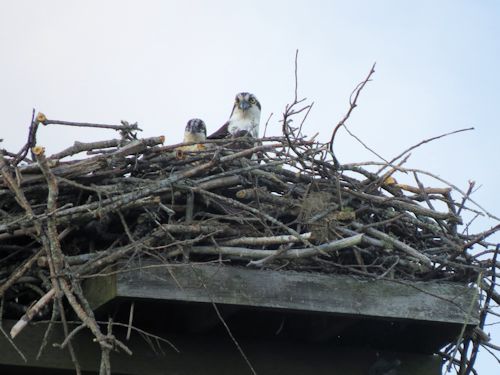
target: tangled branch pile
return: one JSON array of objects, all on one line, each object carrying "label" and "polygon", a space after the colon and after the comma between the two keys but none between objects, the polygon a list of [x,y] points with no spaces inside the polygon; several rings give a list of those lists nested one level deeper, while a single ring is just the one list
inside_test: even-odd
[{"label": "tangled branch pile", "polygon": [[[179,145],[162,146],[163,137],[136,139],[133,125],[114,126],[122,135],[121,139],[90,143],[78,143],[54,155],[46,156],[43,147],[33,147],[38,124],[55,124],[40,114],[33,123],[27,147],[17,154],[4,151],[0,155],[1,178],[0,183],[0,295],[4,299],[4,315],[22,317],[25,322],[44,309],[55,296],[64,296],[83,323],[91,330],[105,353],[117,344],[127,350],[115,337],[103,334],[81,292],[79,280],[114,265],[121,259],[147,255],[165,262],[209,261],[218,259],[229,264],[335,273],[347,273],[369,277],[411,280],[449,280],[464,283],[476,283],[481,275],[480,287],[500,304],[500,299],[494,290],[495,259],[482,260],[470,251],[475,244],[491,247],[485,240],[496,228],[474,235],[461,234],[457,229],[462,222],[460,215],[466,208],[467,195],[459,202],[453,201],[450,187],[429,188],[423,186],[415,172],[415,186],[398,184],[392,175],[401,171],[412,172],[397,165],[386,165],[376,174],[358,164],[336,165],[328,146],[287,132],[283,137],[264,138],[242,150],[234,148],[234,140],[210,141],[198,151],[181,151]],[[64,315],[61,302],[54,304],[54,311]],[[76,158],[83,151],[88,156]]]}]

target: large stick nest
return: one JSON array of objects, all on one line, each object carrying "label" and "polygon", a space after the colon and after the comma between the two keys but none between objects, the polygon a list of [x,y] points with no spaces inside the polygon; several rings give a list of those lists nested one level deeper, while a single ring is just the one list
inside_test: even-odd
[{"label": "large stick nest", "polygon": [[121,260],[141,256],[156,258],[162,262],[219,261],[232,265],[359,275],[368,277],[413,280],[445,280],[463,283],[477,283],[492,298],[500,302],[494,290],[494,261],[478,257],[471,252],[474,245],[492,248],[485,238],[499,228],[493,228],[477,234],[464,234],[459,229],[462,222],[461,213],[468,210],[467,195],[454,202],[451,187],[424,187],[418,176],[426,172],[414,173],[415,185],[398,184],[394,177],[398,173],[413,173],[394,162],[370,169],[362,164],[338,164],[329,145],[296,135],[285,117],[282,137],[265,138],[242,145],[248,140],[221,140],[194,147],[183,145],[163,146],[163,136],[137,140],[134,125],[125,124],[115,126],[122,138],[90,143],[79,143],[48,157],[42,147],[35,147],[37,125],[65,122],[49,121],[40,113],[32,124],[29,142],[18,154],[4,150],[0,155],[0,253],[0,290],[5,315],[30,320],[36,313],[43,314],[42,305],[37,310],[29,307],[42,297],[64,296],[83,323],[91,329],[104,350],[110,350],[112,339],[101,332],[80,291],[80,279],[114,266]]}]

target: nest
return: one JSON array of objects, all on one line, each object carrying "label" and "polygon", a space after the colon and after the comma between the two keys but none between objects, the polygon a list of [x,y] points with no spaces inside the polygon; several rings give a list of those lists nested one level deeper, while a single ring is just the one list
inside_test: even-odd
[{"label": "nest", "polygon": [[[18,154],[4,150],[0,155],[0,252],[0,294],[3,298],[3,315],[22,319],[13,336],[38,314],[48,318],[53,311],[47,307],[55,295],[63,296],[81,321],[91,330],[104,351],[124,344],[100,331],[80,289],[80,280],[114,266],[121,260],[145,255],[163,262],[218,261],[231,265],[301,271],[350,274],[373,278],[387,278],[411,281],[447,280],[466,284],[475,282],[491,298],[500,301],[494,289],[495,259],[483,259],[471,253],[474,245],[492,248],[485,239],[499,228],[493,228],[478,234],[464,234],[457,229],[464,223],[460,213],[466,211],[467,194],[457,202],[452,199],[452,187],[424,187],[415,172],[415,185],[399,184],[393,176],[397,173],[411,171],[393,163],[381,165],[376,172],[361,164],[338,164],[329,146],[286,131],[282,137],[264,138],[241,147],[245,140],[212,140],[201,146],[179,145],[163,146],[164,137],[137,139],[135,132],[138,126],[125,123],[113,127],[121,132],[121,138],[90,143],[79,143],[48,157],[42,147],[34,147],[38,124],[74,124],[48,120],[40,113],[33,122],[28,143]],[[452,347],[445,355],[457,363]],[[468,341],[476,344],[481,340],[465,337],[461,345]],[[63,313],[62,305],[54,304],[53,310]]]}]

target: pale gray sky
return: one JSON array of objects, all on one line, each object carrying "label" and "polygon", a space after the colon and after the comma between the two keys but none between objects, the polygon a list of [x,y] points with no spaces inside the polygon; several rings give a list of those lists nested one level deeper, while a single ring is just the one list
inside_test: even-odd
[{"label": "pale gray sky", "polygon": [[[251,91],[262,103],[263,121],[273,112],[268,134],[279,134],[278,121],[286,103],[293,98],[293,65],[295,50],[299,49],[299,95],[316,102],[306,125],[306,134],[320,133],[320,139],[328,139],[334,126],[346,111],[350,92],[367,73],[373,62],[377,62],[376,74],[361,96],[358,107],[348,122],[349,128],[385,158],[390,158],[423,139],[461,128],[475,126],[474,131],[445,138],[415,150],[406,166],[428,170],[466,190],[469,178],[482,187],[472,197],[492,213],[500,216],[498,154],[500,106],[498,95],[500,88],[500,2],[493,0],[359,1],[150,1],[21,1],[3,1],[0,5],[0,94],[2,147],[15,151],[25,143],[32,107],[45,113],[49,118],[88,122],[117,123],[122,119],[139,122],[145,136],[165,135],[168,143],[180,143],[185,122],[192,117],[204,118],[210,131],[218,128],[229,116],[234,95],[240,91]],[[88,141],[115,137],[112,132],[55,127],[40,128],[38,141],[51,153],[63,149],[75,140]],[[341,162],[377,160],[343,130],[336,138],[336,153]],[[478,368],[481,374],[490,374],[498,365],[488,354],[482,354]],[[473,229],[479,231],[497,223],[479,219]],[[492,327],[490,331],[500,342],[500,329]]]}]

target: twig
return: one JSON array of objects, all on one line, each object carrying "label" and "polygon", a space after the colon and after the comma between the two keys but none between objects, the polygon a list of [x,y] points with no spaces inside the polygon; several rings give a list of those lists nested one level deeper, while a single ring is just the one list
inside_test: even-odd
[{"label": "twig", "polygon": [[491,235],[500,230],[500,224],[497,225],[483,232],[478,234],[471,239],[471,240],[466,243],[462,245],[464,250],[469,248],[473,246],[474,244],[478,243],[486,238]]},{"label": "twig", "polygon": [[461,218],[456,216],[451,213],[440,212],[425,208],[421,206],[415,204],[409,203],[394,199],[388,199],[384,197],[373,195],[352,190],[343,189],[343,191],[347,193],[384,206],[391,206],[400,209],[407,210],[416,214],[425,216],[433,218],[437,220],[452,220],[461,223]]},{"label": "twig", "polygon": [[51,317],[48,325],[44,333],[43,339],[38,351],[36,358],[37,362],[39,360],[44,350],[48,344],[48,339],[58,315],[57,304],[58,306],[58,300],[53,300]]},{"label": "twig", "polygon": [[378,174],[382,172],[387,166],[391,165],[396,161],[414,149],[419,147],[424,144],[444,137],[458,133],[473,130],[475,129],[471,126],[470,128],[466,128],[446,133],[427,139],[424,140],[410,147],[392,159],[383,167],[376,172],[376,174]]},{"label": "twig", "polygon": [[198,188],[192,188],[193,191],[215,199],[220,200],[229,204],[235,207],[243,209],[263,218],[268,221],[274,224],[279,226],[298,239],[303,243],[308,246],[312,247],[317,248],[306,239],[301,237],[299,233],[284,224],[271,216],[264,213],[259,210],[253,208],[239,202],[233,199],[221,196],[205,190]]},{"label": "twig", "polygon": [[[275,245],[279,244],[300,242],[301,240],[291,235],[281,235],[279,236],[257,237],[245,237],[237,238],[220,242],[219,245],[224,246],[236,246],[243,245],[258,246]],[[311,232],[300,234],[301,238],[307,239],[311,239]]]},{"label": "twig", "polygon": [[[190,249],[191,253],[206,254],[219,254],[237,257],[241,259],[261,259],[267,257],[279,255],[279,259],[294,259],[310,257],[351,247],[359,244],[363,238],[363,234],[358,234],[351,237],[344,238],[334,241],[316,246],[317,247],[305,248],[289,249],[284,252],[280,252],[280,250],[264,250],[239,247],[219,246],[194,246]],[[250,262],[251,265],[258,265],[258,262]]]},{"label": "twig", "polygon": [[193,266],[191,264],[191,268],[201,283],[209,298],[212,306],[219,320],[223,326],[228,335],[249,368],[253,375],[257,375],[257,373],[245,352],[234,336],[230,328],[223,317],[210,292],[205,282]]},{"label": "twig", "polygon": [[[491,284],[487,293],[486,294],[486,298],[482,309],[480,314],[478,327],[483,330],[485,324],[492,295],[496,281],[496,272],[495,274],[496,266],[496,262],[498,255],[500,251],[500,243],[496,247],[492,260],[492,275]],[[473,342],[473,348],[471,352],[469,363],[463,375],[469,375],[473,368],[479,349],[480,343],[479,339]],[[482,283],[482,278],[479,278],[478,284]]]},{"label": "twig", "polygon": [[26,156],[30,149],[36,145],[36,135],[37,131],[40,121],[38,115],[35,120],[35,110],[33,107],[30,125],[29,129],[28,140],[27,142],[17,154],[12,161],[12,165],[16,166],[20,162],[26,158]]},{"label": "twig", "polygon": [[26,357],[22,352],[15,344],[11,338],[9,336],[4,330],[2,326],[0,326],[0,331],[4,336],[8,342],[9,342],[26,364],[28,361]]},{"label": "twig", "polygon": [[[431,260],[425,255],[406,244],[374,228],[366,228],[366,232],[374,236],[375,237],[388,242],[395,246],[398,249],[419,260],[426,266],[431,266]],[[359,223],[353,222],[353,227],[363,230],[363,225]]]},{"label": "twig", "polygon": [[343,123],[344,128],[350,136],[354,138],[367,150],[373,154],[381,160],[385,162],[387,166],[391,166],[393,165],[372,148],[367,145],[362,139],[349,130],[349,128],[344,124]]},{"label": "twig", "polygon": [[135,303],[136,302],[132,301],[130,306],[129,317],[128,325],[127,330],[126,339],[127,341],[130,339],[130,335],[131,333],[133,320],[134,314]]},{"label": "twig", "polygon": [[139,128],[137,123],[117,125],[101,124],[92,123],[78,122],[67,121],[55,120],[45,118],[41,123],[44,125],[62,125],[78,127],[87,127],[107,129],[130,132],[131,131],[143,131]]},{"label": "twig", "polygon": [[461,212],[464,207],[465,203],[471,194],[474,188],[475,184],[475,182],[473,181],[469,181],[469,185],[468,190],[467,190],[465,195],[464,195],[457,211],[457,215],[460,215]]},{"label": "twig", "polygon": [[337,132],[340,127],[342,127],[349,118],[352,112],[357,105],[357,101],[359,96],[361,92],[364,88],[366,84],[370,81],[372,76],[375,72],[375,67],[376,63],[374,63],[365,79],[357,85],[353,91],[350,96],[349,103],[349,108],[347,112],[344,116],[338,123],[335,127],[332,133],[331,138],[328,144],[330,152],[334,155],[333,146],[334,140]]},{"label": "twig", "polygon": [[41,309],[47,305],[55,296],[55,289],[51,289],[50,291],[46,293],[43,297],[39,299],[37,303],[32,306],[16,323],[12,328],[10,332],[11,339],[14,339],[27,325],[38,313]]},{"label": "twig", "polygon": [[41,249],[29,258],[9,276],[8,280],[5,281],[0,287],[0,297],[2,297],[7,290],[21,277],[33,266],[45,251]]}]

